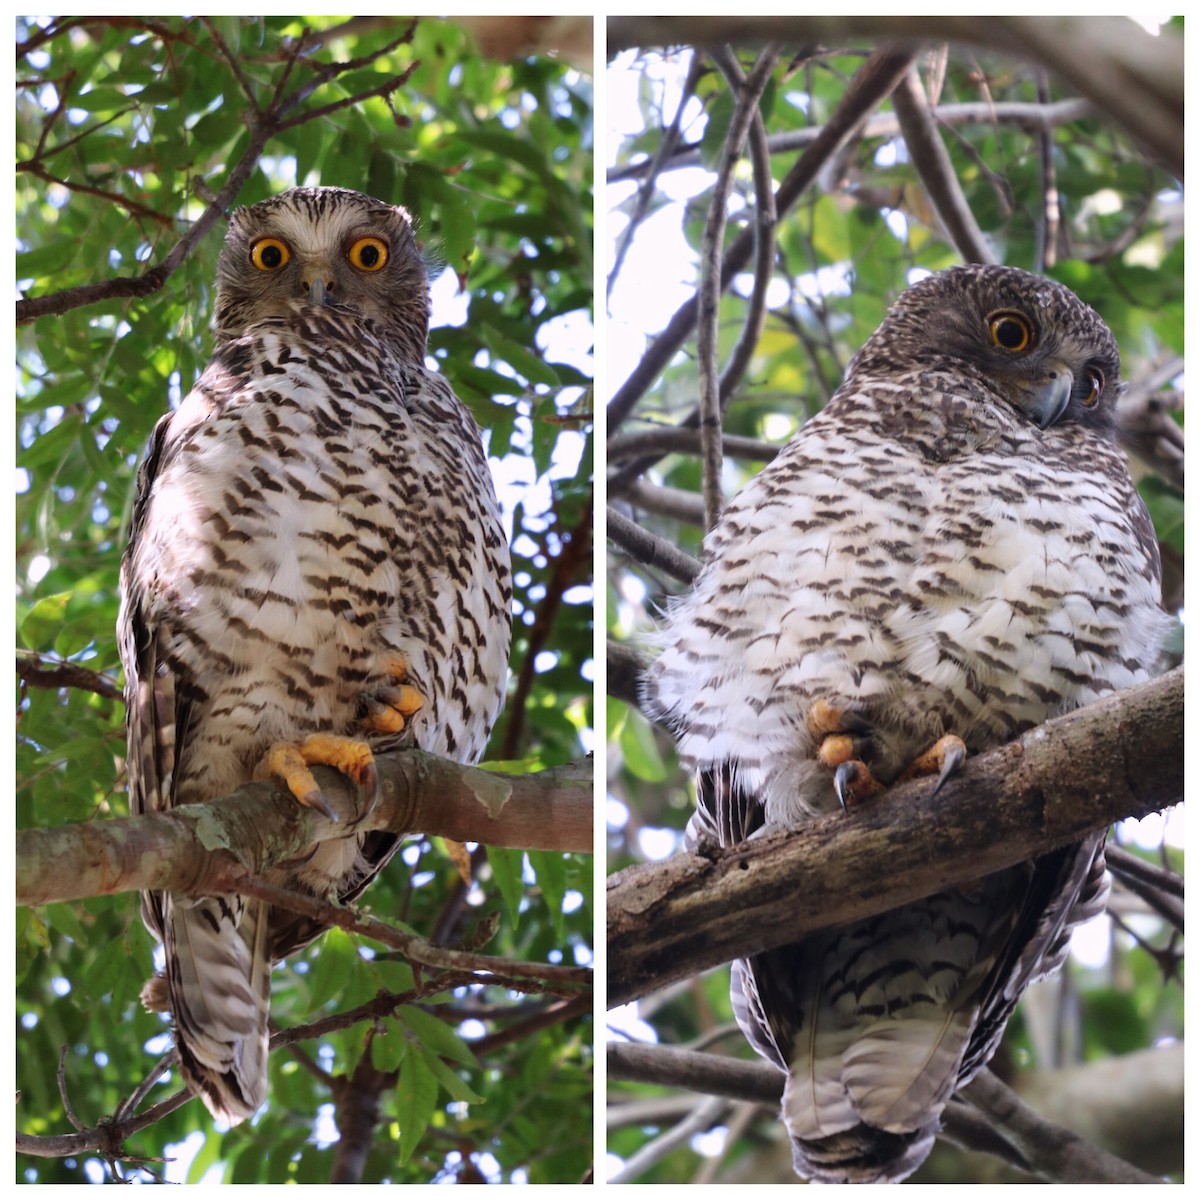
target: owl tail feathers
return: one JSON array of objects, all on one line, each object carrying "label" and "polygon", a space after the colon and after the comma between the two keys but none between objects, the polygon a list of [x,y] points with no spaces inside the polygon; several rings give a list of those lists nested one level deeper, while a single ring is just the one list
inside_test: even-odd
[{"label": "owl tail feathers", "polygon": [[954,1010],[929,1019],[882,1020],[864,1030],[837,1029],[811,1040],[812,1058],[794,1062],[783,1094],[783,1116],[792,1141],[794,1167],[801,1176],[821,1182],[897,1182],[917,1169],[929,1153],[940,1126],[941,1113],[959,1082],[959,1069],[975,1013],[970,1010]]},{"label": "owl tail feathers", "polygon": [[270,963],[266,947],[267,917],[265,903],[234,897],[219,897],[190,902],[168,896],[165,922],[169,999],[174,1018],[181,1072],[190,1089],[200,1096],[212,1115],[234,1125],[252,1116],[266,1100],[267,1078]]},{"label": "owl tail feathers", "polygon": [[798,1175],[813,1182],[846,1184],[900,1182],[919,1167],[931,1150],[938,1128],[936,1120],[931,1127],[910,1133],[898,1134],[877,1130],[861,1124],[844,1132],[817,1140],[803,1139],[791,1135],[793,1166]]}]

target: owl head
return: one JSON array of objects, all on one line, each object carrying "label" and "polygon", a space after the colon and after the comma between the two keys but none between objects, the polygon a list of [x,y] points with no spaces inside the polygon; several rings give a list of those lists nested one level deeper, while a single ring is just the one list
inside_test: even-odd
[{"label": "owl head", "polygon": [[429,322],[428,278],[414,239],[411,217],[407,211],[351,190],[333,187],[297,188],[233,212],[219,261],[213,326],[218,343],[241,336],[262,319],[294,316],[297,303],[337,306],[386,327],[386,334],[405,356],[421,363],[425,352]]},{"label": "owl head", "polygon": [[851,363],[850,371],[943,370],[972,378],[1041,429],[1076,424],[1109,431],[1115,428],[1115,405],[1122,391],[1118,345],[1103,319],[1064,285],[1013,267],[973,264],[956,267],[924,278],[901,294],[880,326]]}]

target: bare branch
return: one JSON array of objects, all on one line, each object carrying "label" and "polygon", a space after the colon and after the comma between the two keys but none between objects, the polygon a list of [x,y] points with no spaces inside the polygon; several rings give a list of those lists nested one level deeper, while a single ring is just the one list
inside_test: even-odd
[{"label": "bare branch", "polygon": [[93,692],[106,698],[119,700],[124,697],[120,686],[106,675],[71,662],[48,660],[31,651],[17,650],[16,655],[16,665],[18,677],[31,686],[48,689],[71,688]]},{"label": "bare branch", "polygon": [[608,537],[643,565],[661,570],[684,583],[691,583],[700,571],[700,563],[676,548],[673,544],[643,529],[634,522],[612,508],[607,511]]},{"label": "bare branch", "polygon": [[685,852],[663,862],[628,868],[608,880],[608,1003],[621,1004],[714,965],[792,941],[814,930],[871,916],[1043,854],[1123,817],[1147,815],[1181,800],[1183,771],[1183,674],[1181,669],[1035,728],[1013,743],[972,760],[933,797],[927,780],[897,786],[877,800],[802,826],[755,839],[710,858]]},{"label": "bare branch", "polygon": [[[1090,103],[1081,99],[1065,99],[1045,104],[1028,102],[960,103],[940,105],[932,108],[932,116],[938,125],[948,127],[976,125],[1016,125],[1032,133],[1048,133],[1059,126],[1084,119],[1095,111]],[[802,129],[770,134],[766,138],[768,154],[775,155],[801,150],[819,137],[824,126],[810,126]],[[863,139],[889,139],[900,135],[900,124],[894,113],[875,113],[861,126],[860,135]],[[697,143],[677,148],[661,169],[667,171],[698,165],[701,160],[701,149]],[[642,177],[649,172],[650,164],[646,159],[631,164],[610,168],[606,177],[608,183]]]},{"label": "bare branch", "polygon": [[[962,1098],[945,1109],[943,1136],[962,1147],[994,1153],[1019,1168],[1055,1182],[1162,1182],[1064,1127],[1034,1113],[986,1068],[957,1095]],[[763,1059],[747,1060],[665,1046],[610,1043],[607,1049],[608,1078],[686,1088],[704,1094],[760,1104],[778,1112],[785,1076]]]},{"label": "bare branch", "polygon": [[780,53],[777,47],[763,49],[749,77],[744,78],[732,52],[725,47],[712,51],[712,58],[737,94],[735,110],[726,134],[702,236],[700,281],[698,295],[698,356],[703,467],[702,486],[706,530],[715,526],[723,508],[721,489],[721,385],[718,356],[719,309],[722,290],[721,265],[729,197],[736,167],[763,92]]},{"label": "bare branch", "polygon": [[[652,455],[656,458],[671,452],[699,454],[701,450],[699,430],[693,427],[681,426],[664,426],[620,435],[607,442],[606,455],[610,463],[644,455]],[[722,433],[722,451],[725,456],[766,463],[771,461],[782,449],[779,444],[742,436]]]},{"label": "bare branch", "polygon": [[572,992],[579,986],[591,986],[592,974],[589,969],[513,960],[437,945],[424,938],[405,932],[377,919],[360,915],[354,910],[267,883],[257,876],[232,874],[226,886],[218,889],[264,900],[273,907],[294,912],[320,922],[371,938],[402,954],[408,961],[440,970],[475,973],[477,983],[506,978],[510,986],[519,987],[512,979],[540,980],[552,987],[566,986]]},{"label": "bare branch", "polygon": [[1063,1183],[1163,1183],[1162,1179],[1143,1172],[1092,1143],[1086,1142],[1071,1130],[1040,1117],[1029,1108],[989,1070],[984,1070],[959,1093],[985,1115],[989,1122],[1000,1126],[1034,1171],[1046,1178]]},{"label": "bare branch", "polygon": [[[885,50],[871,56],[854,77],[823,130],[823,134],[812,143],[785,177],[776,192],[777,217],[781,218],[792,207],[814,179],[825,162],[855,131],[866,115],[887,96],[911,64],[912,54],[908,51]],[[608,428],[615,431],[628,416],[637,402],[666,366],[695,326],[698,310],[697,299],[693,297],[680,307],[629,377],[617,390],[608,405]],[[754,233],[745,229],[728,248],[722,264],[721,287],[727,288],[735,275],[743,270],[753,251]]]},{"label": "bare branch", "polygon": [[457,764],[415,749],[376,756],[381,796],[374,810],[355,824],[361,805],[349,780],[329,768],[316,768],[323,792],[343,820],[335,825],[313,810],[301,807],[277,781],[247,784],[221,800],[133,818],[17,832],[17,903],[31,905],[139,890],[166,890],[192,894],[213,894],[234,890],[233,881],[300,854],[317,842],[346,835],[347,830],[389,829],[400,834],[416,831],[500,846],[588,852],[592,850],[592,801],[589,762],[524,776],[504,776]]},{"label": "bare branch", "polygon": [[910,70],[897,86],[892,96],[893,105],[913,164],[949,237],[966,262],[996,263],[998,259],[979,227],[962,191],[946,149],[935,126],[924,90],[915,70]]},{"label": "bare branch", "polygon": [[906,16],[878,15],[794,16],[748,16],[742,14],[718,17],[640,15],[609,18],[608,44],[611,51],[631,46],[796,43],[822,42],[836,45],[864,37],[910,46],[922,41],[951,41],[967,43],[1044,64],[1125,129],[1167,165],[1182,180],[1184,171],[1183,138],[1184,59],[1182,35],[1173,29],[1156,38],[1128,18],[1083,16],[990,16],[985,20],[970,15]]}]

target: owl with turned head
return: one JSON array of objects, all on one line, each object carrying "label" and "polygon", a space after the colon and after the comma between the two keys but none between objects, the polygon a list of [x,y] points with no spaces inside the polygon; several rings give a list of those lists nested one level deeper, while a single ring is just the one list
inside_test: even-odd
[{"label": "owl with turned head", "polygon": [[[479,428],[444,379],[424,366],[429,319],[428,283],[408,212],[352,190],[300,187],[233,213],[218,267],[212,360],[182,404],[158,423],[140,472],[130,538],[122,563],[119,640],[126,681],[129,792],[132,812],[149,813],[219,799],[251,779],[280,776],[301,805],[326,807],[309,768],[326,763],[351,776],[371,803],[377,785],[373,755],[406,743],[467,764],[479,760],[503,700],[510,640],[511,561]],[[315,940],[324,926],[246,897],[198,898],[157,892],[143,895],[143,919],[164,945],[165,969],[142,990],[147,1007],[172,1012],[182,1076],[214,1114],[234,1124],[254,1114],[266,1097],[271,964]],[[358,896],[398,848],[395,834],[351,832],[265,874],[268,882],[342,903]]]},{"label": "owl with turned head", "polygon": [[[671,612],[645,683],[646,708],[675,730],[682,759],[697,775],[697,806],[687,836],[731,845],[763,829],[788,828],[874,797],[897,779],[927,774],[935,787],[968,756],[1007,742],[1031,727],[1153,675],[1169,620],[1161,608],[1158,542],[1115,436],[1115,404],[1122,389],[1116,341],[1097,313],[1058,283],[1010,267],[964,266],[925,278],[904,292],[853,360],[834,398],[732,502],[705,542],[706,560],[692,590]],[[733,964],[732,997],[736,1018],[754,1049],[786,1075],[782,1112],[799,1175],[824,1182],[885,1182],[905,1178],[928,1156],[949,1098],[988,1062],[1024,989],[1063,963],[1071,930],[1105,905],[1104,833],[1080,843],[885,914],[815,934]]]}]

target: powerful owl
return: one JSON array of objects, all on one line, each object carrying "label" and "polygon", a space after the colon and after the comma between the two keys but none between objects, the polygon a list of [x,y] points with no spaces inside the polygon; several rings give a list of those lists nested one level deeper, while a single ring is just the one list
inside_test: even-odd
[{"label": "powerful owl", "polygon": [[[217,270],[214,358],[179,407],[159,422],[140,473],[130,539],[122,564],[119,640],[126,681],[129,792],[132,812],[149,813],[221,798],[252,778],[280,775],[301,804],[326,807],[308,766],[322,762],[348,773],[373,798],[375,753],[407,743],[468,764],[478,761],[503,700],[510,639],[510,559],[478,426],[444,380],[424,367],[429,318],[428,284],[408,212],[348,189],[298,188],[233,213]],[[266,1099],[270,965],[317,938],[325,926],[248,898],[144,894],[143,919],[164,945],[165,971],[142,991],[146,1007],[173,1012],[182,1076],[213,1113],[233,1124],[252,1115]],[[359,895],[398,847],[395,835],[370,831],[319,844],[308,856],[267,872],[268,882],[345,902]]]},{"label": "powerful owl", "polygon": [[[966,756],[1002,744],[1043,721],[1150,677],[1169,621],[1160,606],[1160,569],[1156,537],[1116,441],[1114,407],[1121,390],[1118,348],[1103,320],[1063,286],[1017,269],[966,265],[925,278],[904,292],[854,359],[833,399],[733,501],[706,541],[706,561],[692,592],[672,610],[646,681],[647,708],[675,729],[682,759],[696,773],[698,806],[687,835],[730,845],[764,829],[789,827],[868,798],[905,774],[949,775]],[[914,1171],[931,1149],[945,1103],[987,1063],[1024,988],[1062,963],[1071,929],[1103,909],[1107,889],[1101,833],[1082,843],[883,915],[837,928],[733,964],[732,998],[738,1022],[756,1051],[787,1074],[782,1110],[799,1175],[827,1182],[893,1181]]]}]

